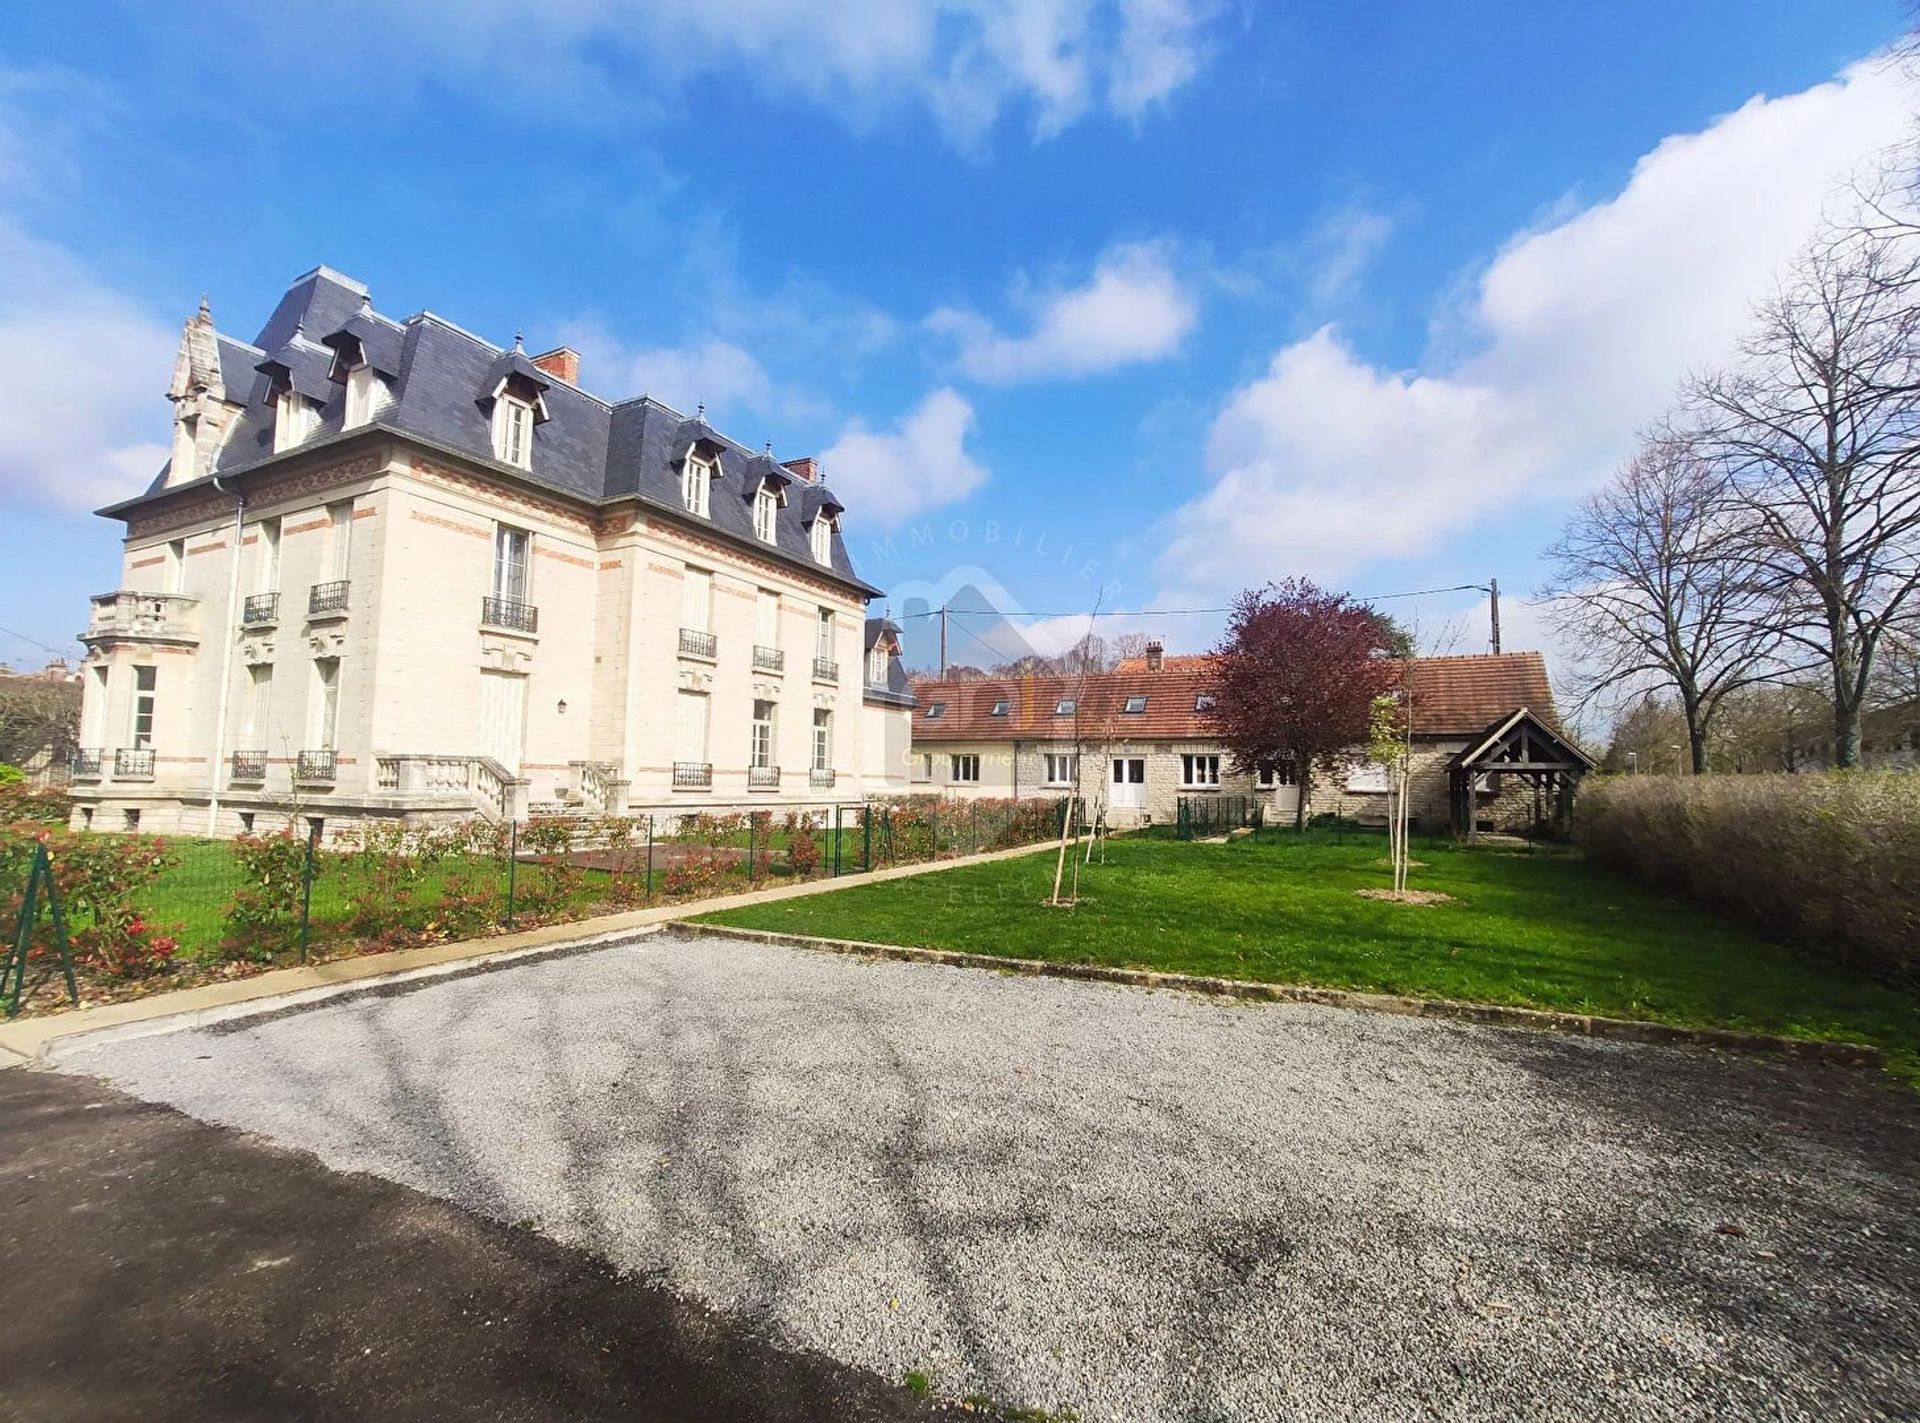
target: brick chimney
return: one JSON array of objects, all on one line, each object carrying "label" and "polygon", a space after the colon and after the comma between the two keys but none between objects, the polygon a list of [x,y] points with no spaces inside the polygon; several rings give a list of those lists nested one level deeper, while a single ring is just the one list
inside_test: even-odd
[{"label": "brick chimney", "polygon": [[1147,670],[1153,672],[1162,670],[1164,663],[1164,648],[1162,642],[1154,640],[1148,642],[1145,649],[1145,661]]},{"label": "brick chimney", "polygon": [[801,480],[810,483],[818,482],[819,470],[817,460],[813,457],[800,457],[784,461],[784,467],[795,474]]},{"label": "brick chimney", "polygon": [[579,384],[580,356],[578,352],[570,348],[563,346],[531,358],[532,364],[543,372],[577,388]]}]

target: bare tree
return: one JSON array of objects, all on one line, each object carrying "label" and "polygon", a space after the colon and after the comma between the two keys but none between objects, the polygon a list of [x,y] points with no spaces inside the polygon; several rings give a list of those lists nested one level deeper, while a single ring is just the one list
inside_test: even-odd
[{"label": "bare tree", "polygon": [[1691,381],[1688,395],[1707,454],[1719,464],[1748,520],[1745,555],[1777,605],[1766,623],[1789,644],[1817,657],[1830,675],[1836,765],[1859,765],[1861,714],[1883,638],[1906,620],[1920,577],[1920,315],[1912,298],[1920,273],[1920,237],[1859,226],[1849,231],[1824,233],[1805,250],[1791,275],[1760,308],[1734,369]]},{"label": "bare tree", "polygon": [[1780,665],[1765,614],[1775,601],[1741,550],[1747,541],[1742,509],[1725,474],[1702,459],[1686,434],[1666,429],[1644,440],[1640,450],[1606,487],[1580,504],[1557,542],[1545,551],[1553,572],[1544,592],[1548,624],[1574,656],[1566,675],[1576,698],[1583,706],[1605,697],[1673,690],[1680,705],[1694,774],[1708,770],[1710,728],[1727,696],[1774,673]]}]

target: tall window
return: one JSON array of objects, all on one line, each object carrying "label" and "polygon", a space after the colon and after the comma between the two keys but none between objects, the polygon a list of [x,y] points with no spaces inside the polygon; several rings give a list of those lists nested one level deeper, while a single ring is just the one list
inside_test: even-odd
[{"label": "tall window", "polygon": [[101,665],[89,668],[89,681],[84,701],[86,712],[85,744],[90,748],[98,748],[103,744],[107,714],[108,672],[107,666]]},{"label": "tall window", "polygon": [[679,695],[677,760],[688,763],[703,764],[707,761],[706,741],[707,735],[707,695],[683,690]]},{"label": "tall window", "polygon": [[683,570],[683,598],[682,627],[697,632],[709,632],[712,575],[709,571],[688,567]]},{"label": "tall window", "polygon": [[950,758],[950,780],[955,783],[965,784],[976,783],[980,780],[980,756],[976,754],[952,754]]},{"label": "tall window", "polygon": [[384,391],[384,383],[371,367],[363,363],[348,372],[343,422],[343,428],[351,429],[371,422],[378,411]]},{"label": "tall window", "polygon": [[833,661],[835,645],[835,622],[833,610],[821,607],[818,611],[816,630],[816,658],[825,661]]},{"label": "tall window", "polygon": [[257,545],[255,591],[262,593],[277,592],[279,577],[281,538],[281,520],[276,517],[261,521],[257,527]]},{"label": "tall window", "polygon": [[812,726],[812,770],[823,771],[832,769],[832,737],[833,715],[831,709],[817,708],[813,711]]},{"label": "tall window", "polygon": [[1187,753],[1182,755],[1183,785],[1191,787],[1218,786],[1220,755]]},{"label": "tall window", "polygon": [[499,524],[496,528],[493,579],[494,597],[522,604],[527,600],[530,534],[525,530]]},{"label": "tall window", "polygon": [[1077,778],[1078,756],[1072,753],[1048,753],[1045,757],[1045,780],[1048,785],[1072,785]]},{"label": "tall window", "polygon": [[167,544],[165,557],[166,593],[177,594],[183,592],[185,579],[185,539],[171,541]]},{"label": "tall window", "polygon": [[778,501],[776,493],[770,485],[764,483],[754,496],[754,525],[756,536],[764,542],[776,542]]},{"label": "tall window", "polygon": [[153,746],[157,695],[157,667],[149,665],[134,667],[135,681],[130,734],[133,749],[147,749]]},{"label": "tall window", "polygon": [[270,707],[273,672],[272,663],[252,665],[249,669],[249,683],[243,723],[239,740],[240,749],[253,750],[265,747]]},{"label": "tall window", "polygon": [[289,389],[277,398],[274,428],[274,452],[279,453],[303,443],[313,433],[317,412],[311,402]]},{"label": "tall window", "polygon": [[502,462],[525,469],[530,468],[534,421],[534,409],[528,402],[503,393],[495,400],[493,418],[494,453]]},{"label": "tall window", "polygon": [[329,529],[328,573],[331,580],[343,580],[349,577],[354,505],[351,499],[327,506]]},{"label": "tall window", "polygon": [[755,769],[768,768],[775,764],[773,760],[775,704],[769,700],[755,700],[752,709],[750,760],[748,765]]},{"label": "tall window", "polygon": [[868,652],[866,681],[874,685],[886,685],[887,679],[889,654],[882,644],[877,644]]},{"label": "tall window", "polygon": [[682,491],[683,505],[688,511],[704,517],[709,513],[710,486],[714,468],[707,462],[689,455],[684,465]]},{"label": "tall window", "polygon": [[771,590],[761,589],[757,593],[755,641],[757,646],[771,650],[778,648],[779,594]]},{"label": "tall window", "polygon": [[823,565],[831,565],[832,559],[833,520],[828,514],[820,513],[814,520],[810,531],[811,551],[815,561]]},{"label": "tall window", "polygon": [[314,693],[310,716],[310,746],[306,749],[327,750],[335,748],[337,734],[340,662],[335,658],[321,658],[314,661]]}]

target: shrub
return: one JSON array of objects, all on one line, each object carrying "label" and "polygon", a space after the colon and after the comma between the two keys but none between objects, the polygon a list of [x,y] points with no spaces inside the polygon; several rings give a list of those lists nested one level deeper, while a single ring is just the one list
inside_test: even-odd
[{"label": "shrub", "polygon": [[1589,781],[1575,806],[1574,839],[1594,858],[1621,872],[1690,895],[1777,936],[1796,939],[1824,955],[1920,989],[1920,777],[1910,773],[1853,771],[1824,774],[1687,777],[1617,776]]},{"label": "shrub", "polygon": [[787,845],[787,859],[789,868],[795,876],[804,878],[816,872],[821,861],[822,851],[812,812],[790,812],[783,822]]},{"label": "shrub", "polygon": [[0,823],[26,823],[64,825],[69,817],[69,803],[65,792],[52,789],[34,790],[16,766],[0,765]]},{"label": "shrub", "polygon": [[[0,826],[0,934],[9,945],[13,939],[36,846],[45,844],[69,934],[69,942],[77,964],[109,979],[135,978],[166,969],[179,951],[174,927],[151,924],[134,902],[163,871],[178,863],[165,841],[153,836],[68,833],[28,824]],[[33,942],[36,958],[52,950],[54,941],[51,915],[41,909]]]},{"label": "shrub", "polygon": [[[241,835],[231,842],[231,854],[245,881],[232,895],[223,915],[229,932],[220,949],[229,958],[263,960],[292,943],[301,915],[307,843],[288,829],[268,836]],[[315,872],[319,873],[323,862],[316,857]]]}]

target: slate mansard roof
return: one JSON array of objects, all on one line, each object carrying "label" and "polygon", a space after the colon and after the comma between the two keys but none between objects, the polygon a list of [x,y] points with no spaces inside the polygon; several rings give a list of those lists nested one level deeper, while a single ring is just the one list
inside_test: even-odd
[{"label": "slate mansard roof", "polygon": [[[836,521],[830,569],[812,558],[809,526],[823,510],[836,515],[843,505],[825,488],[646,395],[611,404],[535,367],[523,351],[494,345],[425,310],[400,321],[374,311],[365,285],[322,266],[294,281],[252,343],[216,333],[216,347],[228,399],[243,407],[206,476],[168,488],[164,467],[145,494],[98,511],[119,518],[157,499],[374,429],[400,435],[495,469],[507,483],[531,484],[594,506],[630,500],[851,585],[870,597],[881,591],[857,578]],[[488,408],[502,377],[510,372],[536,385],[546,417],[536,427],[531,470],[506,465],[494,457]],[[344,430],[345,385],[330,378],[337,349],[356,341],[368,364],[389,380],[392,399],[367,426]],[[277,380],[319,405],[318,427],[302,445],[275,456],[273,390]],[[696,440],[718,464],[706,517],[688,514],[681,503],[682,460]],[[782,497],[772,546],[754,535],[752,501],[759,484],[771,478]]]}]

